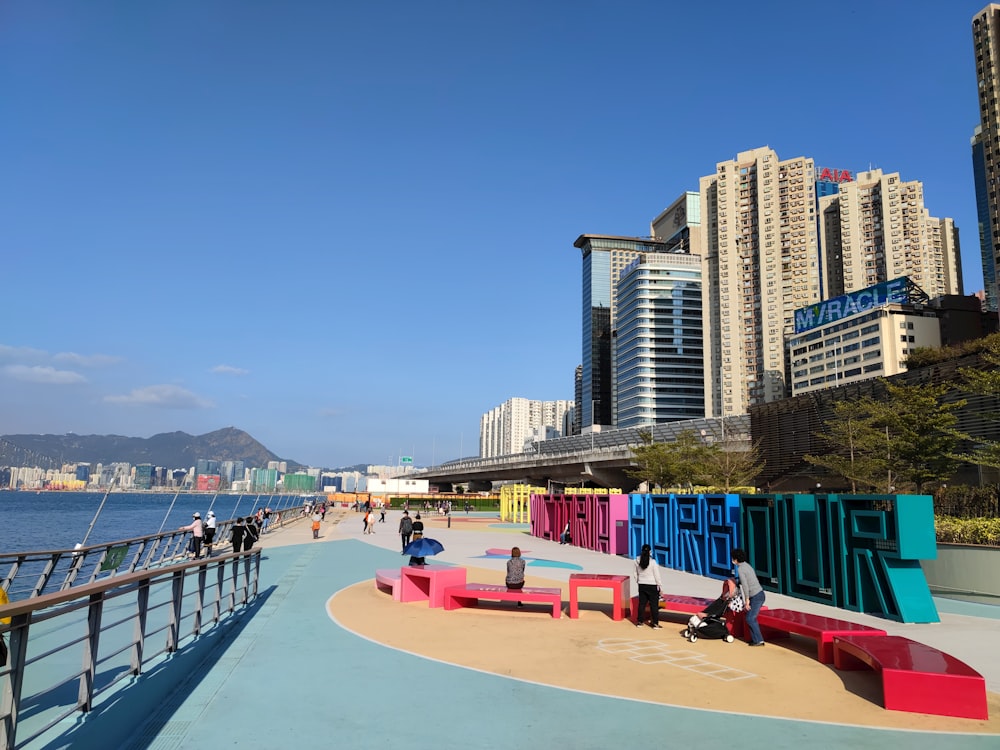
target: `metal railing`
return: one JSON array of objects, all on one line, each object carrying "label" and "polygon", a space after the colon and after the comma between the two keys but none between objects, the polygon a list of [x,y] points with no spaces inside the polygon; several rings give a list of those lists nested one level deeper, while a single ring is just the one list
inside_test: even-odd
[{"label": "metal railing", "polygon": [[[167,532],[72,549],[7,553],[0,554],[0,571],[6,570],[0,584],[12,601],[35,597],[54,591],[62,591],[75,586],[94,583],[103,576],[118,576],[151,569],[178,562],[185,555],[191,531],[173,530]],[[235,521],[232,519],[218,522],[214,545],[215,549],[228,548],[229,533]],[[281,525],[301,519],[302,506],[283,509],[281,513]],[[276,527],[272,517],[272,529]]]},{"label": "metal railing", "polygon": [[8,663],[0,668],[0,748],[15,750],[34,740],[74,713],[89,711],[97,698],[122,680],[139,676],[146,665],[178,650],[183,641],[206,633],[239,612],[258,595],[260,548],[125,574],[24,599],[0,607],[0,632],[9,645]]}]

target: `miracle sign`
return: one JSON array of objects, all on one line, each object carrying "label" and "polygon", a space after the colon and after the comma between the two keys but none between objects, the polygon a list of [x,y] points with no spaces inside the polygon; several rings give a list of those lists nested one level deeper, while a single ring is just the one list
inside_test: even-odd
[{"label": "miracle sign", "polygon": [[884,282],[800,309],[795,312],[795,330],[796,334],[888,304],[909,302],[908,277],[901,277],[893,280]]}]

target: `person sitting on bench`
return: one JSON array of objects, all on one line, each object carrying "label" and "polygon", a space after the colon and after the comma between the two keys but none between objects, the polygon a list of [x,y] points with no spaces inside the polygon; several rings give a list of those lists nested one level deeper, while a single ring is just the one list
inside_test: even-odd
[{"label": "person sitting on bench", "polygon": [[[506,576],[505,582],[508,589],[515,590],[523,589],[525,581],[524,573],[526,564],[525,560],[521,556],[521,552],[519,547],[514,546],[511,551],[511,558],[507,561]],[[523,607],[523,603],[518,600],[517,607]]]}]

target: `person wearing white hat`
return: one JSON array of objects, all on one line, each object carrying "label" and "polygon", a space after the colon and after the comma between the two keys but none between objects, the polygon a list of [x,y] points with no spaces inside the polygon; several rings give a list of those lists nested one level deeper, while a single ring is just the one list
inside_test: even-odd
[{"label": "person wearing white hat", "polygon": [[189,544],[189,555],[196,559],[200,557],[203,538],[204,529],[200,513],[196,512],[193,515],[193,519],[192,523],[186,526],[182,526],[180,530],[192,530],[193,536]]},{"label": "person wearing white hat", "polygon": [[206,557],[210,557],[212,553],[212,548],[217,526],[217,521],[214,512],[209,510],[205,521],[204,536],[204,544],[206,552]]}]

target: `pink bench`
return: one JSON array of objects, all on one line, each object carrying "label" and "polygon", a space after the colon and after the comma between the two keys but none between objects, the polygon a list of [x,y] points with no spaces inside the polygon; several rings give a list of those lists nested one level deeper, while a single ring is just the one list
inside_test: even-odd
[{"label": "pink bench", "polygon": [[400,602],[427,601],[430,608],[442,607],[444,602],[444,590],[449,587],[464,584],[466,580],[466,569],[462,567],[425,565],[401,567],[400,596]]},{"label": "pink bench", "polygon": [[548,603],[552,605],[552,617],[558,620],[561,616],[562,591],[558,588],[525,587],[521,589],[510,589],[502,585],[469,583],[459,586],[450,586],[444,590],[444,610],[451,610],[476,606],[481,599],[503,601],[536,602]]},{"label": "pink bench", "polygon": [[884,708],[892,710],[986,720],[988,716],[985,682],[984,677],[962,661],[933,647],[899,636],[888,635],[880,637],[849,635],[833,637],[833,652],[834,666],[841,670],[861,669],[866,665],[881,674]]},{"label": "pink bench", "polygon": [[874,636],[885,636],[887,631],[849,621],[813,614],[780,608],[759,612],[758,623],[764,628],[768,628],[786,633],[793,633],[814,639],[817,643],[817,657],[820,663],[827,664],[833,663],[833,637],[841,635]]},{"label": "pink bench", "polygon": [[582,587],[609,588],[613,590],[613,605],[612,620],[619,621],[623,619],[623,602],[631,602],[630,589],[630,576],[626,575],[596,574],[574,573],[569,576],[569,617],[573,619],[578,618],[578,589]]},{"label": "pink bench", "polygon": [[377,589],[390,593],[395,601],[400,601],[400,584],[401,576],[399,567],[394,569],[377,569],[375,577],[375,585]]}]

